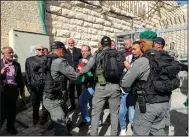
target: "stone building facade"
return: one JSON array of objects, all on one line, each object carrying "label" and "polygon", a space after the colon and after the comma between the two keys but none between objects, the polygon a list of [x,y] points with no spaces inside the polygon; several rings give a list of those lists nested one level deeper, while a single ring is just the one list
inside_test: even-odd
[{"label": "stone building facade", "polygon": [[[50,37],[50,42],[55,40],[59,40],[66,43],[67,38],[71,37],[75,40],[77,45],[86,44],[92,46],[96,46],[100,39],[105,35],[109,36],[113,39],[115,39],[115,34],[118,32],[122,32],[128,30],[139,28],[153,28],[151,27],[163,28],[173,26],[178,26],[186,23],[187,19],[187,14],[182,11],[182,10],[175,1],[168,1],[160,3],[153,1],[122,1],[118,2],[114,1],[87,1],[83,2],[79,1],[46,1],[46,7],[45,12],[47,33]],[[41,23],[37,6],[37,1],[1,1],[1,17],[2,21],[1,26],[1,42],[2,46],[8,45],[8,32],[12,29],[34,32],[43,33],[43,29]]]}]

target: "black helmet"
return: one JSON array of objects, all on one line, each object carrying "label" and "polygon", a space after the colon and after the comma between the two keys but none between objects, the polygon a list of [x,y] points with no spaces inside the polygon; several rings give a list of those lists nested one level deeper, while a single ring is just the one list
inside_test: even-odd
[{"label": "black helmet", "polygon": [[64,43],[63,43],[59,41],[54,41],[51,47],[51,49],[66,49]]},{"label": "black helmet", "polygon": [[153,41],[156,43],[161,44],[164,48],[165,44],[165,40],[161,37],[158,37]]},{"label": "black helmet", "polygon": [[105,36],[101,39],[101,42],[102,46],[111,46],[111,39],[109,37]]}]

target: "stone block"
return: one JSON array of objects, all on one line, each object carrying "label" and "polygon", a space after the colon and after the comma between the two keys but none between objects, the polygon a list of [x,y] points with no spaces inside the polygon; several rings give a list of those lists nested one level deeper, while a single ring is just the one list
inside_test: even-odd
[{"label": "stone block", "polygon": [[73,6],[81,6],[82,7],[86,5],[82,2],[78,1],[72,1],[69,3]]},{"label": "stone block", "polygon": [[83,20],[75,19],[70,19],[70,24],[76,25],[83,26],[83,22],[85,22]]},{"label": "stone block", "polygon": [[65,23],[61,23],[61,29],[65,30],[69,30],[69,24]]},{"label": "stone block", "polygon": [[68,42],[67,41],[67,38],[59,37],[54,37],[53,40],[56,41],[60,41],[64,43]]},{"label": "stone block", "polygon": [[120,30],[124,28],[124,26],[119,24],[115,25],[115,28],[120,29]]},{"label": "stone block", "polygon": [[101,30],[97,30],[97,35],[102,35],[102,31]]},{"label": "stone block", "polygon": [[109,32],[114,32],[114,29],[113,28],[104,26],[103,30]]},{"label": "stone block", "polygon": [[86,40],[91,40],[91,35],[86,33],[82,33],[81,38],[81,39]]},{"label": "stone block", "polygon": [[100,42],[103,36],[98,36],[98,40],[96,41]]},{"label": "stone block", "polygon": [[90,41],[89,44],[90,47],[91,45],[91,51],[93,51],[93,52],[97,50],[96,46],[98,45],[98,41]]},{"label": "stone block", "polygon": [[68,15],[67,17],[71,18],[75,18],[76,16],[76,12],[74,11],[70,11],[69,10]]},{"label": "stone block", "polygon": [[[88,15],[87,16],[87,21],[90,22],[94,23],[96,21],[95,17]],[[86,19],[86,18],[85,17],[85,19]]]},{"label": "stone block", "polygon": [[90,28],[86,29],[89,30],[87,32],[91,34],[97,34],[98,29],[97,31],[97,29]]},{"label": "stone block", "polygon": [[75,26],[76,29],[77,27],[77,32],[82,33],[88,33],[88,29],[86,27],[76,26],[78,27]]},{"label": "stone block", "polygon": [[103,26],[104,22],[104,19],[98,18],[96,18],[95,23],[98,24],[102,24]]},{"label": "stone block", "polygon": [[101,17],[101,13],[99,12],[93,11],[93,9],[90,13],[91,15],[97,17]]},{"label": "stone block", "polygon": [[81,33],[75,32],[71,32],[70,37],[74,39],[81,39]]},{"label": "stone block", "polygon": [[85,14],[78,12],[76,14],[76,18],[78,19],[82,19],[82,20],[87,16]]},{"label": "stone block", "polygon": [[97,35],[91,35],[91,40],[94,41],[98,41],[99,40],[99,36]]},{"label": "stone block", "polygon": [[115,29],[114,28],[114,33],[117,33],[122,31],[123,30]]},{"label": "stone block", "polygon": [[79,12],[83,12],[83,8],[77,6],[73,6],[72,9],[72,11]]},{"label": "stone block", "polygon": [[77,31],[77,27],[75,25],[67,24],[68,28],[67,29],[71,31]]},{"label": "stone block", "polygon": [[81,46],[82,44],[89,45],[90,43],[90,41],[84,40],[78,40],[78,42]]},{"label": "stone block", "polygon": [[70,31],[64,30],[59,30],[58,28],[57,33],[57,35],[55,36],[60,37],[68,37],[66,38],[70,37]]},{"label": "stone block", "polygon": [[65,17],[67,17],[69,14],[70,10],[69,10],[62,8],[62,12],[61,15]]},{"label": "stone block", "polygon": [[95,29],[102,30],[103,28],[103,26],[99,24],[93,24],[93,26]]},{"label": "stone block", "polygon": [[101,31],[101,35],[106,36],[107,34],[107,32],[105,31]]},{"label": "stone block", "polygon": [[104,21],[104,25],[110,27],[112,26],[112,23],[109,21]]},{"label": "stone block", "polygon": [[114,38],[115,37],[115,33],[109,33],[108,36]]},{"label": "stone block", "polygon": [[54,27],[58,29],[61,29],[62,27],[62,22],[54,21],[52,21],[52,27]]},{"label": "stone block", "polygon": [[61,1],[60,7],[70,9],[72,8],[72,5],[67,1]]},{"label": "stone block", "polygon": [[85,9],[84,7],[82,12],[85,14],[89,15],[91,12],[91,10],[86,8]]},{"label": "stone block", "polygon": [[93,24],[88,22],[84,22],[84,25],[82,26],[92,28],[93,26]]},{"label": "stone block", "polygon": [[58,18],[58,22],[65,23],[70,23],[70,19],[66,17],[59,16]]},{"label": "stone block", "polygon": [[62,9],[61,7],[53,6],[54,5],[49,5],[48,7],[47,5],[47,10],[51,12],[52,13],[54,13],[58,15],[61,15]]}]

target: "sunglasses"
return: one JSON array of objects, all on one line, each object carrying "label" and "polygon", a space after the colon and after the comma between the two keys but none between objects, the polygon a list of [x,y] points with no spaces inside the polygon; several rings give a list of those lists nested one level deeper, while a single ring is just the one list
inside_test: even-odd
[{"label": "sunglasses", "polygon": [[39,51],[44,51],[44,49],[35,49]]}]

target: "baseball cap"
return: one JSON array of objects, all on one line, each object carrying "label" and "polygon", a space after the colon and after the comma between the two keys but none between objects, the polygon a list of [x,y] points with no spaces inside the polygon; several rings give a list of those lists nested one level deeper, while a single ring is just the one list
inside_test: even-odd
[{"label": "baseball cap", "polygon": [[109,45],[110,47],[111,43],[111,39],[109,37],[105,36],[101,39],[101,42],[102,46],[105,45]]},{"label": "baseball cap", "polygon": [[51,49],[66,49],[64,43],[63,43],[59,41],[54,41],[52,45],[51,44]]},{"label": "baseball cap", "polygon": [[153,41],[156,43],[161,44],[164,48],[165,44],[165,40],[161,37],[158,37]]}]

